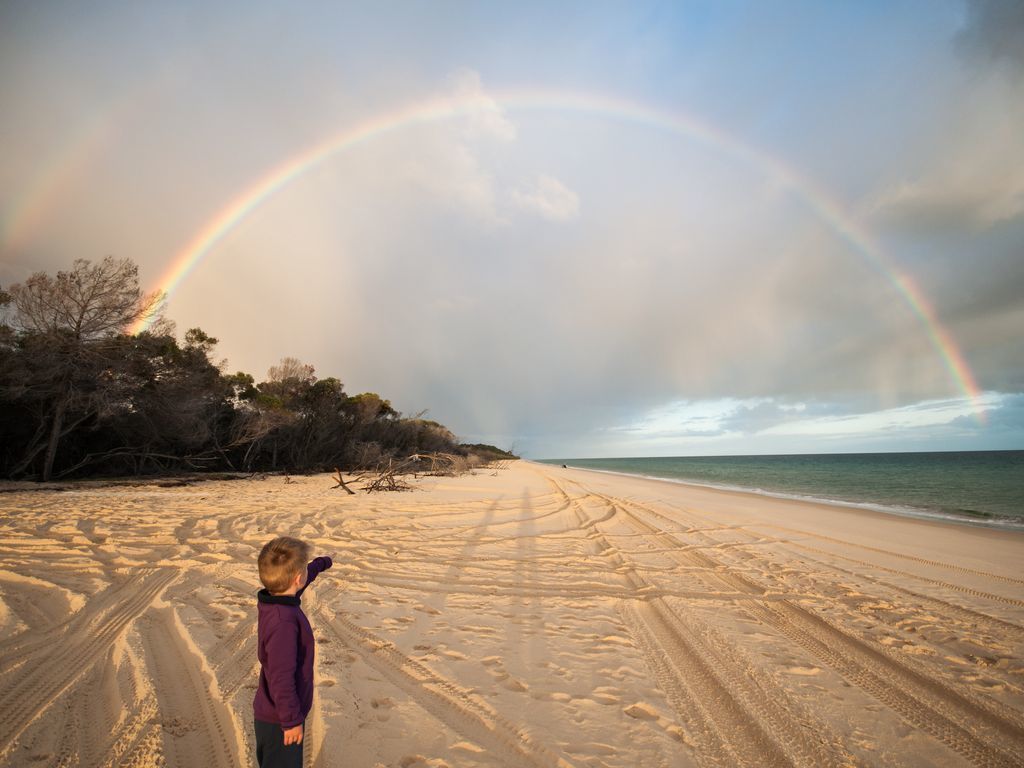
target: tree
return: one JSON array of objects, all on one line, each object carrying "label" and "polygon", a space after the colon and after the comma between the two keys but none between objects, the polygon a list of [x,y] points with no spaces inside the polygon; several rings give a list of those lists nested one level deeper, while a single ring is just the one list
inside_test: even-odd
[{"label": "tree", "polygon": [[[54,478],[83,473],[163,472],[172,469],[273,469],[310,470],[367,464],[428,451],[455,451],[455,436],[441,425],[423,418],[425,412],[404,419],[383,396],[368,391],[350,398],[338,377],[317,378],[313,367],[289,356],[282,359],[259,385],[247,372],[226,375],[212,357],[218,340],[197,327],[188,330],[179,344],[172,322],[158,315],[163,297],[158,293],[145,295],[139,290],[137,268],[131,261],[108,258],[97,264],[82,260],[53,276],[38,272],[21,284],[0,289],[0,472],[9,477]],[[131,335],[130,328],[146,317],[153,321],[146,332]]]},{"label": "tree", "polygon": [[[116,353],[109,341],[141,320],[153,318],[161,309],[164,294],[157,292],[146,295],[139,288],[137,266],[129,259],[116,260],[109,256],[97,265],[82,259],[75,261],[72,270],[58,272],[55,278],[38,271],[23,283],[11,286],[10,295],[14,308],[12,325],[31,358],[32,383],[37,400],[43,407],[38,430],[16,470],[23,471],[45,450],[41,474],[44,481],[50,479],[59,443],[70,431],[100,408],[108,389],[104,372],[116,367]],[[67,419],[69,411],[75,412],[75,419]]]},{"label": "tree", "polygon": [[389,401],[384,399],[376,393],[366,392],[348,398],[345,404],[345,408],[353,417],[357,426],[361,427],[371,424],[378,418],[393,417],[398,415]]},{"label": "tree", "polygon": [[162,308],[164,295],[160,292],[144,295],[138,285],[138,267],[129,259],[116,260],[108,255],[98,265],[84,259],[76,260],[71,271],[59,271],[54,279],[42,271],[35,273],[23,283],[11,286],[10,293],[16,309],[14,328],[22,331],[58,335],[69,335],[77,341],[95,340],[104,336],[123,332],[138,321],[154,317]]},{"label": "tree", "polygon": [[271,366],[268,372],[268,381],[279,383],[311,383],[316,380],[315,371],[313,365],[305,364],[293,357],[285,357],[280,360],[279,365]]}]

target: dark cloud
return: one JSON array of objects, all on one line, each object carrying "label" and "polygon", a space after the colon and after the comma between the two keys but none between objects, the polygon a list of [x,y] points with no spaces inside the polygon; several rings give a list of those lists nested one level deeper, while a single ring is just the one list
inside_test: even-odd
[{"label": "dark cloud", "polygon": [[1018,224],[1024,221],[1024,3],[1019,0],[967,0],[965,22],[947,51],[936,52],[937,59],[931,66],[935,79],[913,134],[913,143],[904,146],[891,165],[892,175],[874,198],[871,212],[875,225],[912,234],[956,237],[962,233],[985,234],[1007,223]]},{"label": "dark cloud", "polygon": [[974,56],[1009,63],[1020,68],[1024,68],[1024,3],[1019,0],[968,0],[966,24],[958,36],[958,41],[964,50]]}]

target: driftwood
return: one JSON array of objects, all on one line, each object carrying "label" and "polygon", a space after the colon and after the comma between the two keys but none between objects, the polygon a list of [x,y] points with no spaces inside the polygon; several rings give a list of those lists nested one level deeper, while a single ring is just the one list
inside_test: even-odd
[{"label": "driftwood", "polygon": [[[420,475],[427,476],[442,476],[453,477],[470,472],[480,464],[475,456],[468,457],[445,453],[426,453],[411,455],[403,459],[388,458],[386,467],[381,463],[360,489],[370,493],[385,491],[404,491],[413,490],[413,486],[401,477],[411,475],[414,480]],[[332,488],[341,488],[351,495],[355,494],[355,483],[364,479],[362,473],[346,481],[340,469],[336,467],[334,476],[335,484]],[[499,461],[487,465],[495,470],[506,469],[509,461]]]},{"label": "driftwood", "polygon": [[415,454],[400,460],[389,459],[387,467],[379,469],[376,476],[363,488],[369,493],[381,491],[401,491],[412,490],[413,486],[401,479],[401,475],[412,475],[414,479],[420,475],[448,476],[452,477],[469,472],[472,468],[472,462],[465,457],[446,453],[428,453],[426,454]]},{"label": "driftwood", "polygon": [[413,486],[399,479],[392,470],[386,470],[365,486],[364,490],[368,493],[384,491],[409,491],[413,489]]},{"label": "driftwood", "polygon": [[335,469],[335,473],[334,479],[338,482],[331,488],[335,489],[340,487],[346,491],[349,495],[355,495],[355,491],[353,490],[346,484],[340,469],[336,467]]},{"label": "driftwood", "polygon": [[399,479],[398,475],[411,473],[409,469],[410,459],[402,460],[396,465],[393,460],[389,459],[387,468],[379,471],[376,477],[367,484],[364,489],[368,493],[384,491],[403,491],[412,490],[412,486]]},{"label": "driftwood", "polygon": [[406,466],[405,473],[443,476],[456,476],[471,471],[473,464],[468,457],[445,453],[431,453],[427,454],[414,454],[403,461],[400,466]]}]

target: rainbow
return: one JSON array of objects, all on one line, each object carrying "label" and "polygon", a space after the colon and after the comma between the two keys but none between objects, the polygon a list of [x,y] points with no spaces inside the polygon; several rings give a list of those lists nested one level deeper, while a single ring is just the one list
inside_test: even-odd
[{"label": "rainbow", "polygon": [[[771,156],[740,141],[716,127],[691,115],[665,112],[632,101],[601,95],[531,89],[516,91],[499,91],[427,100],[366,120],[293,156],[264,174],[227,204],[201,228],[177,254],[157,284],[169,297],[207,255],[249,216],[281,190],[333,156],[380,137],[408,127],[503,110],[535,110],[572,111],[644,125],[703,142],[746,163],[791,191],[820,219],[834,231],[881,276],[888,281],[920,321],[958,389],[968,398],[979,421],[986,421],[981,392],[964,357],[920,288],[907,276],[896,272],[860,225],[820,187]],[[143,320],[130,330],[133,334],[145,330],[151,320]]]},{"label": "rainbow", "polygon": [[111,110],[98,112],[95,116],[83,123],[79,130],[55,152],[49,158],[0,220],[0,252],[12,253],[23,248],[35,232],[39,230],[46,218],[64,197],[113,134],[116,124],[116,114]]},{"label": "rainbow", "polygon": [[105,103],[95,103],[82,120],[72,125],[62,140],[44,160],[0,217],[0,254],[13,254],[24,248],[81,182],[84,175],[103,153],[131,124],[137,117],[147,114],[160,98],[176,81],[169,76],[170,69],[157,81],[147,79],[141,80],[117,94]]}]

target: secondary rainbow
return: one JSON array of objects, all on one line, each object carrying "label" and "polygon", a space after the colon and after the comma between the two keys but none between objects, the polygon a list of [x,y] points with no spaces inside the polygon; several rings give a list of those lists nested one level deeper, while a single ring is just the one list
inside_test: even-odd
[{"label": "secondary rainbow", "polygon": [[82,124],[81,128],[52,155],[12,204],[0,222],[0,253],[13,253],[23,248],[40,228],[101,149],[115,132],[116,116],[111,112],[104,112]]},{"label": "secondary rainbow", "polygon": [[[887,280],[920,321],[958,389],[969,399],[979,421],[985,421],[981,392],[962,353],[919,287],[908,276],[897,273],[860,225],[822,189],[775,158],[736,139],[724,131],[690,115],[664,112],[635,102],[603,95],[533,89],[439,98],[418,103],[369,119],[298,153],[260,177],[209,220],[176,255],[167,271],[161,276],[157,287],[170,296],[207,255],[249,216],[281,190],[326,160],[368,141],[408,127],[503,110],[543,110],[580,112],[617,120],[638,123],[700,141],[745,162],[792,191],[819,218],[838,234],[871,268]],[[149,321],[141,321],[132,330],[133,334],[147,329]]]}]

